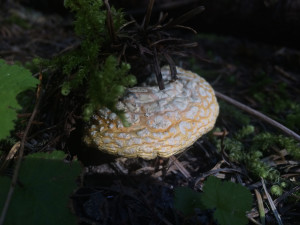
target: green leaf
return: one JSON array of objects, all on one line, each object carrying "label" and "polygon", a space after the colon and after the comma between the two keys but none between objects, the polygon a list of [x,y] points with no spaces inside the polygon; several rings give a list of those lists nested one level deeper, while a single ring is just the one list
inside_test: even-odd
[{"label": "green leaf", "polygon": [[250,191],[246,188],[241,185],[226,181],[222,182],[217,178],[212,176],[207,179],[204,185],[203,194],[201,200],[204,206],[208,209],[215,209],[214,216],[215,220],[217,220],[220,225],[243,225],[248,223],[246,216],[246,211],[250,211],[252,204],[252,197]]},{"label": "green leaf", "polygon": [[197,208],[203,208],[200,197],[201,197],[201,194],[189,188],[185,187],[179,187],[175,189],[175,194],[174,205],[176,209],[182,212],[185,216],[189,216],[194,214],[195,213],[194,209]]},{"label": "green leaf", "polygon": [[[69,225],[76,224],[76,219],[69,209],[69,198],[76,186],[75,180],[80,173],[82,168],[79,162],[75,161],[70,164],[62,162],[65,155],[62,151],[55,151],[50,154],[46,153],[36,153],[26,157],[21,166],[19,179],[20,183],[15,189],[6,217],[4,225],[54,225]],[[0,177],[0,210],[3,206],[6,198],[10,183],[9,179],[5,177]]]},{"label": "green leaf", "polygon": [[16,98],[18,94],[30,88],[34,88],[39,82],[38,79],[34,78],[30,72],[30,71],[20,66],[14,65],[7,65],[4,60],[0,60],[0,122],[1,126],[0,131],[0,140],[5,138],[9,136],[10,132],[14,127],[14,122],[17,118],[17,113],[16,111],[21,109],[21,107],[18,103]]}]

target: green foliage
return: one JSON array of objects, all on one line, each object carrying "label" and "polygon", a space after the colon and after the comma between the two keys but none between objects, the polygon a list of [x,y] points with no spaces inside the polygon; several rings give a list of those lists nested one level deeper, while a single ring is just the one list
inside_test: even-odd
[{"label": "green foliage", "polygon": [[223,101],[219,101],[220,109],[220,110],[225,118],[227,117],[234,118],[237,123],[245,125],[245,126],[250,124],[250,117],[242,112],[231,105]]},{"label": "green foliage", "polygon": [[[229,150],[229,157],[231,161],[238,162],[242,161],[244,158],[245,157],[243,153],[244,153],[244,145],[240,141],[233,139],[226,138],[224,141],[224,144],[225,150]],[[220,150],[221,148],[221,146],[217,146],[219,147]]]},{"label": "green foliage", "polygon": [[91,116],[90,112],[94,111],[99,104],[100,103],[115,112],[119,115],[122,113],[116,108],[115,104],[120,97],[125,93],[125,87],[121,84],[131,85],[135,85],[136,81],[135,77],[131,75],[127,76],[128,72],[130,68],[129,64],[122,63],[120,67],[118,67],[118,63],[116,58],[112,56],[108,56],[106,59],[104,64],[99,72],[89,80],[89,87],[87,92],[87,96],[89,100],[89,105],[85,108],[89,110],[86,112],[85,110],[84,115],[87,120]]},{"label": "green foliage", "polygon": [[[50,154],[46,153],[37,153],[27,156],[22,163],[19,176],[20,185],[16,186],[6,217],[5,224],[10,225],[28,224],[45,225],[55,225],[76,224],[76,220],[74,215],[72,215],[68,207],[69,197],[76,186],[75,180],[81,170],[81,165],[76,161],[69,164],[62,162],[65,155],[62,151],[55,151]],[[0,208],[2,208],[7,195],[10,184],[10,179],[6,177],[0,177]]]},{"label": "green foliage", "polygon": [[[67,96],[73,91],[80,93],[84,92],[87,100],[83,110],[84,119],[88,120],[94,111],[98,108],[103,106],[108,108],[124,119],[121,112],[117,110],[115,106],[119,97],[124,94],[126,87],[136,84],[136,77],[129,75],[130,65],[128,64],[119,62],[114,54],[114,50],[110,49],[113,41],[110,38],[106,20],[107,16],[107,11],[104,7],[103,1],[99,0],[65,0],[65,6],[75,13],[75,18],[74,27],[76,34],[81,38],[81,43],[79,47],[58,57],[53,60],[48,62],[48,66],[60,71],[66,77],[63,82],[61,91],[62,95]],[[113,26],[116,33],[119,29],[125,22],[123,12],[115,10],[112,6],[111,11],[113,19]]]},{"label": "green foliage", "polygon": [[288,95],[288,90],[287,92],[288,85],[283,82],[277,82],[269,76],[264,72],[262,72],[254,75],[254,81],[249,91],[249,95],[252,95],[256,101],[260,104],[260,110],[272,117],[274,119],[287,126],[293,130],[298,131],[300,124],[300,105],[294,102],[292,97]]},{"label": "green foliage", "polygon": [[208,209],[217,209],[214,213],[214,218],[218,221],[220,225],[240,225],[247,224],[248,221],[245,215],[245,212],[250,210],[252,205],[252,197],[250,191],[246,188],[241,185],[226,181],[221,182],[221,180],[211,176],[209,177],[204,185],[203,191],[204,193],[201,199],[204,206]]},{"label": "green foliage", "polygon": [[236,135],[236,139],[240,140],[253,133],[254,133],[255,129],[255,127],[251,125],[248,125],[243,127],[236,133],[235,137]]},{"label": "green foliage", "polygon": [[185,216],[190,216],[194,214],[195,212],[195,208],[200,208],[200,209],[204,208],[204,207],[201,201],[201,194],[189,188],[185,187],[179,187],[175,189],[174,207],[178,210],[182,212]]},{"label": "green foliage", "polygon": [[262,161],[261,160],[263,154],[262,152],[257,150],[258,151],[251,151],[246,154],[244,154],[243,161],[247,168],[254,176],[258,178],[260,177],[271,180],[275,181],[279,180],[280,176],[280,173],[275,169],[268,165]]},{"label": "green foliage", "polygon": [[[257,178],[262,177],[274,181],[278,181],[280,178],[280,174],[277,170],[261,160],[261,158],[265,155],[273,153],[272,147],[276,147],[282,149],[286,149],[287,151],[294,159],[299,160],[300,158],[300,147],[294,139],[280,135],[276,135],[266,132],[255,135],[253,138],[249,137],[254,131],[254,127],[250,125],[244,127],[237,131],[234,137],[230,138],[226,137],[223,142],[224,148],[228,155],[231,161],[245,165],[250,173]],[[221,150],[221,140],[217,144],[219,150]]]},{"label": "green foliage", "polygon": [[240,225],[247,224],[246,211],[250,211],[252,204],[252,197],[250,191],[246,188],[241,185],[226,181],[222,182],[218,178],[211,176],[206,180],[204,184],[203,193],[199,193],[195,191],[191,190],[187,188],[177,188],[175,191],[175,199],[174,204],[175,208],[181,211],[187,216],[191,215],[195,213],[194,208],[215,210],[214,215],[215,220],[221,225]]},{"label": "green foliage", "polygon": [[17,25],[25,29],[27,29],[31,28],[31,26],[29,22],[25,19],[20,17],[17,13],[13,13],[15,12],[11,10],[11,12],[10,10],[11,15],[3,20],[2,23],[4,24],[13,25]]},{"label": "green foliage", "polygon": [[287,115],[285,119],[286,123],[287,126],[292,129],[299,129],[300,127],[300,104],[291,103],[289,107]]},{"label": "green foliage", "polygon": [[26,90],[31,88],[35,88],[38,83],[39,83],[38,79],[34,78],[28,70],[20,66],[14,65],[7,65],[4,60],[0,60],[0,122],[1,126],[0,133],[0,140],[5,138],[9,136],[10,131],[14,128],[14,122],[17,118],[17,110],[22,109],[17,100],[17,95]]},{"label": "green foliage", "polygon": [[282,149],[286,149],[287,151],[294,159],[299,160],[300,158],[300,147],[296,141],[292,138],[283,136],[284,135],[273,135],[267,132],[257,135],[253,140],[253,144],[250,149],[259,149],[263,151],[265,151],[269,149],[273,146],[277,146]]},{"label": "green foliage", "polygon": [[[225,150],[228,154],[229,158],[231,161],[245,165],[250,173],[255,177],[257,178],[261,177],[266,178],[272,180],[277,180],[279,179],[279,175],[278,171],[272,168],[260,159],[263,157],[263,152],[255,148],[252,147],[258,143],[253,142],[253,145],[249,147],[241,142],[241,141],[234,138],[225,138],[224,142],[224,146]],[[218,148],[221,149],[220,142],[218,144]],[[262,147],[263,145],[265,143],[262,143]],[[236,133],[240,133],[239,131]]]},{"label": "green foliage", "polygon": [[282,195],[283,190],[282,187],[281,187],[278,185],[272,185],[271,189],[270,190],[273,195],[278,196]]}]

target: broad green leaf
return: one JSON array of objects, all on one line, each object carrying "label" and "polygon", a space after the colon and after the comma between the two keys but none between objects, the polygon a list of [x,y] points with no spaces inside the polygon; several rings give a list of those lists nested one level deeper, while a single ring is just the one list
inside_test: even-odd
[{"label": "broad green leaf", "polygon": [[204,185],[203,191],[203,195],[201,196],[201,200],[204,206],[208,209],[215,209],[214,217],[220,225],[243,225],[248,223],[246,216],[246,211],[250,211],[252,204],[252,197],[250,191],[246,188],[241,185],[226,181],[222,182],[217,178],[212,176],[207,179]]},{"label": "broad green leaf", "polygon": [[[63,162],[65,155],[62,151],[55,151],[51,154],[45,153],[38,153],[27,156],[22,163],[19,177],[20,185],[16,187],[8,211],[4,225],[60,225],[71,225],[76,224],[76,218],[71,212],[69,206],[71,192],[76,188],[76,179],[79,175],[82,168],[79,162],[75,161],[70,164]],[[0,209],[2,209],[10,183],[7,177],[0,177]]]},{"label": "broad green leaf", "polygon": [[21,107],[18,103],[16,98],[18,94],[30,88],[34,88],[39,83],[38,79],[34,78],[30,72],[30,71],[20,66],[14,65],[7,65],[4,60],[0,60],[0,126],[0,140],[5,138],[9,136],[9,132],[14,128],[14,122],[17,118],[17,113],[16,111],[21,109]]},{"label": "broad green leaf", "polygon": [[175,189],[175,194],[174,205],[177,210],[181,211],[184,215],[189,216],[195,213],[194,209],[197,208],[203,208],[203,206],[201,203],[201,199],[200,201],[201,194],[189,188],[185,187],[180,187]]}]

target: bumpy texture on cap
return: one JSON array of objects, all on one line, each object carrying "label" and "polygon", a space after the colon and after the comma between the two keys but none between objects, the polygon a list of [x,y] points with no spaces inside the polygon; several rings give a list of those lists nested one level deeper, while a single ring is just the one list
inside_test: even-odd
[{"label": "bumpy texture on cap", "polygon": [[159,90],[158,86],[145,86],[129,88],[122,100],[118,102],[117,107],[124,110],[126,119],[132,125],[129,127],[124,127],[121,121],[116,114],[105,108],[100,109],[92,118],[86,130],[86,134],[84,140],[88,145],[96,147],[100,150],[113,154],[128,157],[141,157],[147,159],[151,159],[157,156],[166,157],[176,154],[182,151],[193,144],[198,138],[212,129],[214,125],[219,112],[219,107],[212,87],[202,78],[196,74],[177,67],[177,81],[171,81],[171,75],[168,67],[162,67],[162,73],[165,83],[165,90]]}]

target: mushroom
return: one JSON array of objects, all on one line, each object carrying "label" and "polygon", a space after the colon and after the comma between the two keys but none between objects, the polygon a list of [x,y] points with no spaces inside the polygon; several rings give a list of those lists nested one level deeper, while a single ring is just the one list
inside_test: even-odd
[{"label": "mushroom", "polygon": [[102,151],[109,153],[126,157],[140,157],[146,159],[152,159],[158,156],[163,157],[168,157],[181,152],[191,145],[204,134],[210,131],[213,127],[219,112],[219,107],[212,87],[201,77],[195,73],[176,67],[178,79],[174,81],[171,78],[169,67],[165,66],[161,70],[165,83],[165,89],[160,91],[158,85],[149,86],[154,79],[148,79],[143,85],[138,87],[128,88],[126,94],[117,104],[117,109],[124,110],[126,120],[132,125],[125,127],[120,119],[117,115],[106,108],[102,108],[93,115],[90,122],[87,126],[84,141],[87,145],[95,147]]}]

